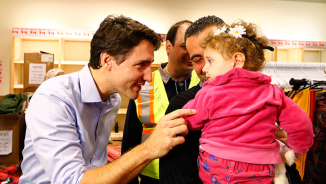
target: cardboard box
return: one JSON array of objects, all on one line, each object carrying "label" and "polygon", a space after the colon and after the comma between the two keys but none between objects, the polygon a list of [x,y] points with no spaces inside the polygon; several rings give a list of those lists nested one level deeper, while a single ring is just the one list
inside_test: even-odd
[{"label": "cardboard box", "polygon": [[[24,104],[20,115],[14,114],[0,114],[0,133],[3,132],[8,132],[8,131],[12,132],[11,153],[5,154],[1,154],[0,157],[0,165],[19,165],[22,159],[22,151],[24,147],[24,142],[26,129],[25,118],[25,104]],[[0,100],[1,99],[5,96],[0,96]]]},{"label": "cardboard box", "polygon": [[54,67],[54,54],[49,53],[41,51],[40,52],[26,53],[24,53],[24,82],[23,84],[24,88],[23,92],[35,92],[36,90],[43,81],[46,73],[48,71]]}]

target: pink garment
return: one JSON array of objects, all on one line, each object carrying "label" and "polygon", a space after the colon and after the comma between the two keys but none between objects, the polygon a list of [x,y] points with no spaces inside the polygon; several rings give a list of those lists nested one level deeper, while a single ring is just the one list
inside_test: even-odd
[{"label": "pink garment", "polygon": [[202,129],[203,134],[201,135],[200,142],[203,149],[209,153],[224,159],[257,164],[277,164],[282,162],[279,152],[279,143],[275,141],[276,121],[287,132],[288,138],[287,144],[289,148],[293,149],[295,153],[302,154],[306,152],[312,146],[314,136],[312,128],[312,124],[306,112],[300,108],[297,104],[285,95],[282,89],[275,85],[270,84],[272,78],[258,72],[252,72],[239,68],[235,68],[223,75],[216,77],[214,81],[208,81],[204,83],[203,87],[197,94],[194,100],[189,101],[182,109],[197,109],[197,115],[185,117],[189,129],[194,130]]},{"label": "pink garment", "polygon": [[233,184],[237,183],[246,184],[262,184],[273,183],[273,179],[275,174],[273,165],[251,164],[247,163],[228,160],[216,157],[208,153],[201,149],[197,160],[197,164],[199,171],[199,176],[203,183],[204,184]]}]

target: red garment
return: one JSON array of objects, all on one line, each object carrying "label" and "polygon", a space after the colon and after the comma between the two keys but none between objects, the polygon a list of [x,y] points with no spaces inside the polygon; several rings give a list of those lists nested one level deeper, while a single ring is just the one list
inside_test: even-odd
[{"label": "red garment", "polygon": [[313,122],[314,114],[315,107],[316,101],[316,92],[314,90],[310,90],[310,100],[311,98],[310,107],[310,116],[311,122]]},{"label": "red garment", "polygon": [[287,133],[288,137],[287,146],[296,153],[301,154],[306,153],[313,143],[313,134],[311,122],[306,112],[299,108],[297,104],[285,95],[282,89],[275,85],[270,84],[271,78],[261,73],[248,71],[240,68],[234,68],[225,74],[216,77],[214,81],[208,81],[204,83],[203,87],[197,94],[194,100],[188,102],[183,108],[186,109],[197,109],[197,115],[185,117],[188,124],[189,129],[194,130],[202,129],[203,134],[201,136],[200,143],[204,150],[220,158],[242,162],[258,164],[277,164],[282,162],[279,152],[279,144],[275,141],[276,121]]},{"label": "red garment", "polygon": [[5,181],[9,184],[18,184],[19,182],[19,176],[21,175],[21,171],[19,167],[12,165],[8,165],[10,166],[6,166],[4,169],[0,169],[0,183],[4,181]]},{"label": "red garment", "polygon": [[234,183],[249,184],[262,184],[273,183],[273,179],[275,174],[273,165],[251,164],[247,163],[228,160],[222,159],[214,156],[208,153],[201,149],[198,157],[197,164],[199,171],[199,175],[201,179],[204,184],[229,184]]},{"label": "red garment", "polygon": [[107,145],[108,161],[108,162],[112,162],[113,161],[121,156],[121,147],[111,145]]}]

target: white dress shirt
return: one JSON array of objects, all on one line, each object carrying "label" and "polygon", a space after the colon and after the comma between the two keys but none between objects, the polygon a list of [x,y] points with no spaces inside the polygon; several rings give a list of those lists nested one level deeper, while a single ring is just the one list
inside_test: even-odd
[{"label": "white dress shirt", "polygon": [[25,147],[23,151],[23,159],[22,166],[23,175],[20,179],[20,183],[24,184],[29,183],[35,184],[44,183],[70,183],[79,183],[85,171],[94,168],[107,164],[107,146],[114,121],[120,107],[121,101],[119,94],[115,93],[110,96],[103,102],[87,65],[81,71],[52,78],[42,83],[33,96],[26,113],[26,121],[27,127],[25,141]]}]

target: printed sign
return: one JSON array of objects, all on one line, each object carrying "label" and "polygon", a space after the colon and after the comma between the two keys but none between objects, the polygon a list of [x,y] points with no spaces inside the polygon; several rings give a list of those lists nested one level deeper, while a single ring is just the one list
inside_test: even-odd
[{"label": "printed sign", "polygon": [[30,63],[29,66],[29,84],[40,84],[44,81],[44,77],[46,73],[46,64],[38,64]]},{"label": "printed sign", "polygon": [[41,54],[41,61],[44,62],[53,62],[53,55],[51,54]]},{"label": "printed sign", "polygon": [[11,153],[12,151],[12,136],[13,132],[12,130],[4,131],[1,130],[0,133],[0,155],[7,155]]}]

